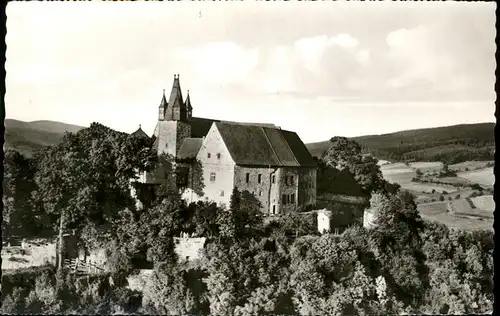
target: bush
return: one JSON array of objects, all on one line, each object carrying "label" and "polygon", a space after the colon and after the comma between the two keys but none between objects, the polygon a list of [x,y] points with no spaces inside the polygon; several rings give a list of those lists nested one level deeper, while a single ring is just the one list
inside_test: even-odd
[{"label": "bush", "polygon": [[455,198],[455,199],[459,200],[457,199],[460,199],[461,195],[460,197],[460,194],[457,194]]},{"label": "bush", "polygon": [[440,201],[444,201],[445,199],[443,195],[440,195],[439,198]]}]

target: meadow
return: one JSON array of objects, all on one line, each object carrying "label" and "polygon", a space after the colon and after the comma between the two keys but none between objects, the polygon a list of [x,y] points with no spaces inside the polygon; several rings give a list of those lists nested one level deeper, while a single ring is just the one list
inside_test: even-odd
[{"label": "meadow", "polygon": [[491,187],[493,186],[495,180],[493,171],[493,167],[489,167],[487,168],[469,171],[460,172],[457,176],[460,178],[462,178],[474,183],[476,183],[484,186]]},{"label": "meadow", "polygon": [[449,169],[457,172],[464,171],[480,169],[483,169],[489,167],[492,163],[493,165],[494,161],[467,161],[461,163],[449,165]]},{"label": "meadow", "polygon": [[[458,171],[457,177],[434,177],[428,175],[438,173],[443,169],[443,162],[415,162],[408,165],[403,163],[385,164],[380,167],[383,175],[386,180],[393,183],[398,183],[404,189],[408,190],[416,196],[415,200],[422,218],[432,221],[440,222],[451,228],[467,230],[486,229],[492,229],[493,221],[493,213],[495,206],[492,195],[487,195],[476,197],[470,197],[478,191],[466,186],[476,183],[486,188],[491,188],[494,181],[493,169],[490,161],[469,161],[449,166],[449,170]],[[423,173],[425,179],[429,178],[434,183],[423,183],[411,181],[416,177],[417,168]]]},{"label": "meadow", "polygon": [[448,202],[436,202],[434,203],[418,204],[418,209],[421,216],[424,220],[439,222],[446,225],[447,227],[462,230],[493,230],[493,218],[469,217],[457,215],[448,212],[447,205]]}]

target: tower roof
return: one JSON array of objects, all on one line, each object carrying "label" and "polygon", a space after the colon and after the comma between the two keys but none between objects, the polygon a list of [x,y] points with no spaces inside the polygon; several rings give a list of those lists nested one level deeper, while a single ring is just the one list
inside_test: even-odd
[{"label": "tower roof", "polygon": [[192,107],[190,99],[189,90],[187,90],[187,95],[185,103],[186,107],[188,111],[192,110]]},{"label": "tower roof", "polygon": [[161,108],[163,108],[161,107],[166,108],[168,104],[166,100],[165,93],[165,89],[163,89],[163,93],[161,102],[159,107]]},{"label": "tower roof", "polygon": [[168,104],[171,108],[176,107],[181,107],[183,104],[182,92],[181,91],[179,79],[179,75],[174,75],[174,80]]},{"label": "tower roof", "polygon": [[141,125],[139,125],[138,131],[137,129],[134,133],[133,133],[129,136],[133,137],[142,138],[150,139],[148,135],[142,130]]}]

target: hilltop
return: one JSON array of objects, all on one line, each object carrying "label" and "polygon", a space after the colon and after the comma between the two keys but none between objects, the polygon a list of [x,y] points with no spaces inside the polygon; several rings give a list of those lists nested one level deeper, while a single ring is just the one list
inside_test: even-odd
[{"label": "hilltop", "polygon": [[[495,147],[494,136],[494,129],[495,123],[481,123],[477,124],[465,124],[442,127],[402,131],[388,134],[363,136],[350,138],[359,143],[363,148],[363,152],[371,154],[379,159],[394,161],[442,161],[451,164],[471,160],[493,160],[493,155]],[[320,158],[324,152],[329,148],[329,141],[325,141],[314,143],[306,144],[312,155]]]},{"label": "hilltop", "polygon": [[86,127],[69,124],[53,121],[41,120],[39,121],[27,122],[11,119],[5,119],[5,140],[4,149],[14,149],[30,157],[35,151],[44,147],[56,144],[60,142],[65,132],[76,132]]}]

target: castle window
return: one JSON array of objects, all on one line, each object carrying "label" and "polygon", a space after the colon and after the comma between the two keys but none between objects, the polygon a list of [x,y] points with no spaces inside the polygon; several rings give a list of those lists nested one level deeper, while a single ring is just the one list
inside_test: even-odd
[{"label": "castle window", "polygon": [[292,175],[290,178],[290,185],[294,185],[294,178]]},{"label": "castle window", "polygon": [[221,158],[221,154],[219,153],[217,153],[217,159],[220,159]]},{"label": "castle window", "polygon": [[221,190],[220,192],[220,196],[223,197],[224,195],[224,190]]},{"label": "castle window", "polygon": [[246,183],[249,183],[250,178],[250,174],[248,173],[246,173]]},{"label": "castle window", "polygon": [[216,173],[215,172],[211,172],[210,175],[210,182],[215,182],[216,177]]},{"label": "castle window", "polygon": [[260,173],[258,176],[258,183],[261,183],[262,177],[262,176]]},{"label": "castle window", "polygon": [[274,185],[276,178],[276,177],[273,173],[272,178],[272,182]]},{"label": "castle window", "polygon": [[289,184],[288,180],[288,176],[285,176],[285,185],[288,185]]},{"label": "castle window", "polygon": [[290,201],[293,205],[295,202],[295,194],[291,194],[290,199],[292,200]]},{"label": "castle window", "polygon": [[287,196],[288,195],[284,194],[282,196],[282,204],[285,205],[287,204]]},{"label": "castle window", "polygon": [[207,158],[211,158],[211,153],[207,153]]},{"label": "castle window", "polygon": [[259,196],[262,196],[262,191],[259,191]]}]

